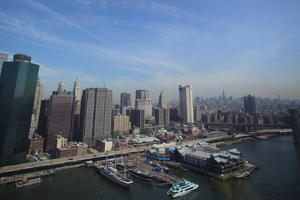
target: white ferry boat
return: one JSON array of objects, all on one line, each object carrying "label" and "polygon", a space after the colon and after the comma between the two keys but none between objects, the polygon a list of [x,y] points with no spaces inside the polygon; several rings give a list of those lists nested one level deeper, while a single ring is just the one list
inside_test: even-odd
[{"label": "white ferry boat", "polygon": [[182,180],[184,181],[173,184],[171,188],[168,190],[167,195],[168,195],[174,198],[177,197],[182,196],[189,193],[194,190],[198,188],[199,186],[199,185],[186,180]]}]

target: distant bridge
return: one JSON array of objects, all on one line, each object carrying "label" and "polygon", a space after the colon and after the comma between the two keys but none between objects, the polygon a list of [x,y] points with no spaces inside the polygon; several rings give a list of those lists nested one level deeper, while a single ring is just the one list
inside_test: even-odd
[{"label": "distant bridge", "polygon": [[209,128],[214,127],[238,127],[245,131],[249,131],[253,130],[254,127],[261,128],[288,128],[290,127],[286,124],[263,124],[245,123],[229,123],[211,122],[203,122],[204,126],[209,129]]}]

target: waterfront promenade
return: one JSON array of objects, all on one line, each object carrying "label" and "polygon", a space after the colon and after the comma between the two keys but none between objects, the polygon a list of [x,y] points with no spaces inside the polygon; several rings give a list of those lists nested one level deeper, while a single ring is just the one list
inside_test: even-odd
[{"label": "waterfront promenade", "polygon": [[[93,154],[89,154],[84,156],[72,157],[52,159],[49,160],[32,162],[25,163],[0,167],[0,177],[33,171],[50,169],[53,168],[58,167],[78,164],[90,160],[96,161],[97,160],[102,160],[106,158],[106,156],[111,157],[129,154],[132,153],[142,152],[148,150],[149,146],[139,146],[141,147],[115,151],[105,152],[94,152]],[[271,130],[266,130],[246,133],[241,135],[241,134],[236,135],[235,137],[231,136],[222,136],[186,141],[179,143],[183,145],[191,144],[195,144],[201,142],[206,142],[210,143],[214,142],[227,141],[238,138],[245,137],[249,137],[258,135],[279,134],[284,134],[292,132],[290,129],[273,129]]]}]

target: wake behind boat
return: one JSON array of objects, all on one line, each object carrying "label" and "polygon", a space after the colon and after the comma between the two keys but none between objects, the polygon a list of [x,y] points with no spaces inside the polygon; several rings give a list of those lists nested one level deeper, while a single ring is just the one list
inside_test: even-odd
[{"label": "wake behind boat", "polygon": [[112,167],[107,167],[109,168],[105,168],[99,169],[101,175],[102,175],[109,180],[118,185],[126,188],[130,188],[130,186],[133,182],[133,181],[129,179],[129,178],[118,173],[116,169]]},{"label": "wake behind boat", "polygon": [[167,195],[168,195],[174,198],[181,196],[182,196],[189,193],[194,190],[196,190],[199,186],[199,185],[186,180],[182,180],[184,181],[173,184],[171,188],[168,190]]}]

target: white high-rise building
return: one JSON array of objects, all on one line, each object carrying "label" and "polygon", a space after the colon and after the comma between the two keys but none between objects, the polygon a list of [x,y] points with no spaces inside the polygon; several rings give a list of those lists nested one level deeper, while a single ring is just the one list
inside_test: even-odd
[{"label": "white high-rise building", "polygon": [[57,91],[59,92],[63,92],[64,90],[64,83],[63,82],[59,82],[58,89]]},{"label": "white high-rise building", "polygon": [[78,101],[80,101],[80,96],[81,98],[80,93],[80,84],[79,77],[76,77],[76,79],[74,83],[73,92],[75,100],[75,102]]},{"label": "white high-rise building", "polygon": [[150,119],[152,116],[152,100],[150,98],[148,90],[136,90],[136,100],[135,105],[136,109],[144,110],[145,112],[145,119]]},{"label": "white high-rise building", "polygon": [[38,127],[38,125],[40,110],[41,103],[43,96],[43,86],[38,78],[36,86],[35,96],[34,101],[32,113],[30,129],[29,134],[29,139],[30,137],[31,139],[35,132]]},{"label": "white high-rise building", "polygon": [[183,120],[183,122],[189,123],[193,123],[194,122],[193,109],[193,101],[192,90],[192,86],[190,85],[185,86],[179,85],[179,98],[180,102],[181,116]]},{"label": "white high-rise building", "polygon": [[158,105],[159,108],[167,108],[168,107],[167,102],[167,98],[165,94],[163,92],[162,90],[159,96],[159,100]]}]

